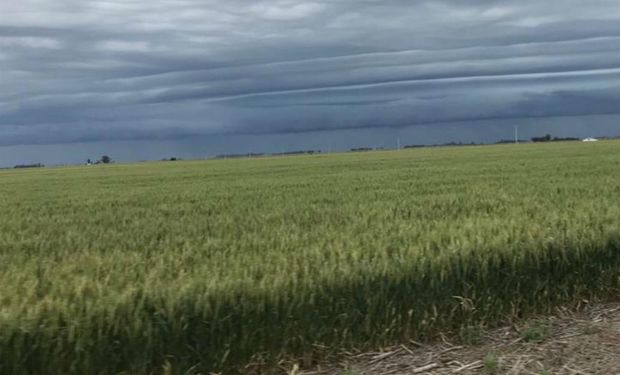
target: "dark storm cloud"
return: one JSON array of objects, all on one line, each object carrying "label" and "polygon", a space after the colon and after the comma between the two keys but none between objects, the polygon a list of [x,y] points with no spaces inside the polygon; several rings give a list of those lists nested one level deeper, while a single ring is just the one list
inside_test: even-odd
[{"label": "dark storm cloud", "polygon": [[620,2],[609,0],[494,1],[314,0],[242,0],[214,1],[182,0],[124,1],[26,0],[0,3],[0,145],[188,138],[218,134],[267,134],[381,127],[386,128],[490,120],[563,117],[569,123],[572,117],[618,114],[620,87]]}]

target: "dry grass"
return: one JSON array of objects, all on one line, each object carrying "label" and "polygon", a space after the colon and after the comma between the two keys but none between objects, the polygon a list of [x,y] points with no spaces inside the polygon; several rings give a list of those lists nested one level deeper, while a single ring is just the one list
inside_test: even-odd
[{"label": "dry grass", "polygon": [[495,330],[483,332],[484,338],[482,344],[473,346],[459,345],[457,336],[451,339],[444,337],[441,342],[428,346],[413,342],[378,353],[368,353],[348,354],[339,365],[325,365],[308,372],[297,372],[301,375],[369,375],[373,374],[392,375],[418,374],[437,375],[457,374],[466,375],[476,374],[491,375],[497,374],[560,375],[607,375],[620,374],[620,303],[590,305],[579,311],[558,310],[555,316],[535,320],[537,325],[543,322],[550,327],[547,336],[541,340],[527,342],[525,338],[532,321],[517,323]]}]

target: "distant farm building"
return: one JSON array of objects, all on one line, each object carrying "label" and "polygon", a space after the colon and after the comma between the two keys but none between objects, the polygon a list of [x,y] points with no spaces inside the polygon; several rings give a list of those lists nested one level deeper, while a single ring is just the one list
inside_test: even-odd
[{"label": "distant farm building", "polygon": [[583,142],[598,142],[598,139],[594,138],[587,138],[583,139]]}]

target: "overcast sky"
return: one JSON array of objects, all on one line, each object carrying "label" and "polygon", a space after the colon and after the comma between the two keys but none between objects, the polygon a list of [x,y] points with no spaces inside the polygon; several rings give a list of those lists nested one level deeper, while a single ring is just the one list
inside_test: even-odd
[{"label": "overcast sky", "polygon": [[357,146],[392,147],[398,137],[403,144],[455,141],[490,141],[511,136],[515,124],[521,125],[523,137],[551,132],[568,136],[620,135],[620,0],[467,0],[312,0],[0,0],[0,165],[36,161],[55,163],[77,162],[106,153],[119,160],[155,159],[168,156],[200,157],[229,152],[266,152],[308,148],[341,149]]}]

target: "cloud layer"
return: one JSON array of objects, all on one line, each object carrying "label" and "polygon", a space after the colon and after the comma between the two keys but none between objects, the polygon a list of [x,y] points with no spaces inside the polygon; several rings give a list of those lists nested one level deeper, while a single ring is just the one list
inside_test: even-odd
[{"label": "cloud layer", "polygon": [[522,0],[422,1],[398,0],[187,0],[26,0],[0,2],[0,146],[113,141],[175,140],[201,136],[287,134],[348,129],[397,128],[495,120],[561,118],[570,125],[572,118],[616,116],[620,109],[620,3],[616,0]]}]

